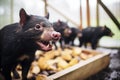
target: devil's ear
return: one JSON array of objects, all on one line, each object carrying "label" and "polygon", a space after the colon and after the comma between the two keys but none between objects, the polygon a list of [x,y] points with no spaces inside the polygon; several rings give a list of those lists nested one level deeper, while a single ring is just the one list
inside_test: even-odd
[{"label": "devil's ear", "polygon": [[106,26],[105,24],[101,29],[103,32],[105,30]]},{"label": "devil's ear", "polygon": [[102,29],[103,30],[107,28],[107,26],[105,24]]},{"label": "devil's ear", "polygon": [[108,28],[106,27],[108,26],[104,25],[105,28]]},{"label": "devil's ear", "polygon": [[23,26],[27,20],[28,15],[27,15],[26,11],[22,8],[21,8],[19,13],[20,19],[20,25]]},{"label": "devil's ear", "polygon": [[61,20],[58,20],[57,23],[58,27],[61,23]]},{"label": "devil's ear", "polygon": [[44,17],[48,19],[49,19],[49,13],[47,13],[48,14]]},{"label": "devil's ear", "polygon": [[61,23],[61,20],[59,18],[58,22]]}]

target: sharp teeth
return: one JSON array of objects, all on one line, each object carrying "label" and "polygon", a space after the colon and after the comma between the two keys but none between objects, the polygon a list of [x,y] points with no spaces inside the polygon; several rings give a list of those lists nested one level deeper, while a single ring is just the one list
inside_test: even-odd
[{"label": "sharp teeth", "polygon": [[52,45],[52,41],[51,41],[48,43]]},{"label": "sharp teeth", "polygon": [[47,47],[51,46],[49,45],[48,43]]}]

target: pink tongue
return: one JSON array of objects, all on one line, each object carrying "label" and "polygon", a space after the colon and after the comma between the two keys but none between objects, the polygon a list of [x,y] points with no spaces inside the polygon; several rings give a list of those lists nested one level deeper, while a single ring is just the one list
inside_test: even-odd
[{"label": "pink tongue", "polygon": [[48,44],[50,45],[44,45],[43,43],[37,42],[36,42],[40,47],[41,50],[46,51],[52,50],[52,45]]}]

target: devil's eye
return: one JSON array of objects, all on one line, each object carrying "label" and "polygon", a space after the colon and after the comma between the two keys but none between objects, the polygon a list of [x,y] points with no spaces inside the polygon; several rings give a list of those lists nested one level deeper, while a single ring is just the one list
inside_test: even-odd
[{"label": "devil's eye", "polygon": [[36,23],[35,30],[42,30],[43,28],[41,25],[37,24]]},{"label": "devil's eye", "polygon": [[43,27],[47,27],[46,26],[44,22],[42,22],[39,24]]}]

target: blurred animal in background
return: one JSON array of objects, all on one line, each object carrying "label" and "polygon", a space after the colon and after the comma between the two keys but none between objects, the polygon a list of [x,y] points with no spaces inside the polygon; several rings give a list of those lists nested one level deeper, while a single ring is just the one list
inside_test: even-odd
[{"label": "blurred animal in background", "polygon": [[[64,44],[65,46],[64,41],[65,37],[67,37],[71,34],[71,30],[68,24],[66,24],[68,23],[60,20],[58,20],[58,21],[53,23],[53,26],[55,30],[56,31],[61,33],[61,39],[59,40],[60,44],[60,46],[63,50],[64,48]],[[52,43],[55,45],[55,49],[57,49],[58,48],[56,44],[57,43]]]},{"label": "blurred animal in background", "polygon": [[110,29],[105,25],[105,26],[89,27],[82,30],[82,37],[79,38],[80,43],[79,46],[81,47],[83,44],[86,48],[87,46],[88,41],[91,45],[92,49],[96,49],[97,48],[97,44],[100,39],[104,36],[108,36],[112,37],[114,35]]},{"label": "blurred animal in background", "polygon": [[64,38],[65,44],[73,46],[75,46],[74,41],[77,37],[78,38],[82,37],[82,33],[81,32],[78,28],[73,27],[69,28],[71,29],[71,34],[68,36],[67,36]]},{"label": "blurred animal in background", "polygon": [[11,70],[15,70],[13,69],[18,64],[20,64],[22,68],[22,80],[28,80],[27,77],[28,71],[33,60],[34,60],[35,52],[37,50],[39,50],[48,51],[52,49],[52,44],[51,46],[50,41],[56,41],[60,39],[61,35],[60,33],[55,31],[52,26],[52,24],[48,21],[49,15],[49,14],[44,17],[40,16],[32,15],[28,15],[24,9],[22,8],[19,13],[20,18],[20,22],[18,23],[11,24],[4,27],[0,30],[0,69],[3,76],[4,74],[5,80],[12,80],[11,74]]}]

